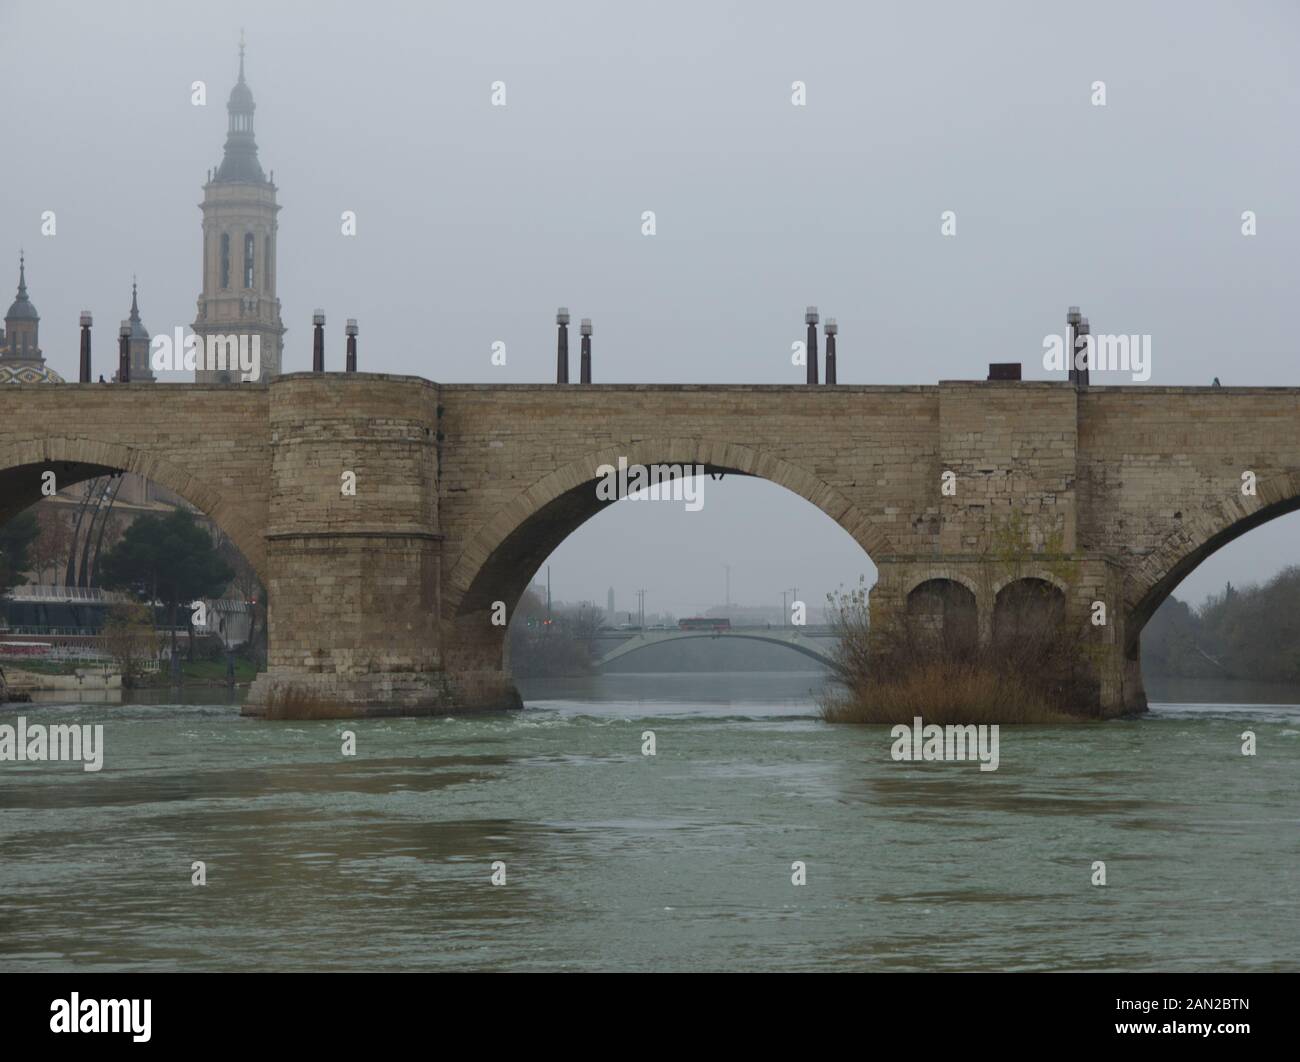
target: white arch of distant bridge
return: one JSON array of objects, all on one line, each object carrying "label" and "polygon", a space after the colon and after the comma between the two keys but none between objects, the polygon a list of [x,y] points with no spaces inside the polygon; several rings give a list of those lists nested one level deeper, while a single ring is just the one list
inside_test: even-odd
[{"label": "white arch of distant bridge", "polygon": [[809,657],[829,667],[833,665],[832,645],[815,645],[813,639],[832,643],[838,639],[830,627],[758,627],[754,628],[734,628],[722,631],[703,629],[685,630],[681,629],[649,630],[625,632],[615,631],[601,632],[592,642],[608,641],[622,637],[618,644],[592,661],[598,669],[630,654],[652,646],[676,641],[696,639],[742,639],[784,646]]}]

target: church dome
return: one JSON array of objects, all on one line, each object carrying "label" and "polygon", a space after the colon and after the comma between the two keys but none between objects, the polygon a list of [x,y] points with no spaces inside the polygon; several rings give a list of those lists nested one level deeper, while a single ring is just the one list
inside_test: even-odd
[{"label": "church dome", "polygon": [[256,108],[250,86],[243,80],[242,71],[240,79],[232,89],[228,102],[228,111],[251,112]]},{"label": "church dome", "polygon": [[6,315],[6,320],[39,320],[39,315],[30,300],[24,297],[16,300],[12,303]]},{"label": "church dome", "polygon": [[66,382],[60,375],[43,364],[37,365],[27,363],[16,365],[6,364],[0,360],[0,385],[15,383],[23,384],[60,383]]}]

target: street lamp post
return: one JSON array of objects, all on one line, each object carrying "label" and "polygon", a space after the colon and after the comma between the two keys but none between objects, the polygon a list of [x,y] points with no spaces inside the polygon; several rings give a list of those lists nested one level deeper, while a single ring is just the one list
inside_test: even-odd
[{"label": "street lamp post", "polygon": [[806,312],[805,319],[807,326],[807,343],[806,358],[807,366],[806,383],[810,385],[818,385],[818,355],[816,327],[819,319],[818,311],[816,306],[808,306]]},{"label": "street lamp post", "polygon": [[92,316],[90,311],[82,311],[80,315],[81,338],[80,355],[80,367],[79,380],[82,384],[91,382],[91,336]]},{"label": "street lamp post", "polygon": [[346,364],[345,371],[355,373],[357,369],[357,342],[358,328],[356,319],[347,319],[345,331],[346,335]]},{"label": "street lamp post", "polygon": [[323,310],[317,309],[313,315],[314,334],[313,339],[313,363],[312,372],[317,373],[325,372],[324,361],[324,335],[325,315]]},{"label": "street lamp post", "polygon": [[122,320],[119,329],[119,360],[118,383],[130,383],[130,367],[129,344],[131,332],[131,323],[127,320]]},{"label": "street lamp post", "polygon": [[567,307],[559,307],[556,315],[557,331],[557,373],[556,380],[557,384],[569,384],[569,374],[568,370],[569,356],[568,327],[570,320],[570,315]]}]

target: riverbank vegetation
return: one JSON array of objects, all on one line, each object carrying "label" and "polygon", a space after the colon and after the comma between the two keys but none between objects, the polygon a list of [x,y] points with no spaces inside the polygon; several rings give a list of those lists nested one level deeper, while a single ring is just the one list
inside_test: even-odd
[{"label": "riverbank vegetation", "polygon": [[557,606],[548,613],[545,601],[531,586],[524,593],[515,609],[508,631],[508,655],[510,670],[517,677],[564,677],[588,675],[594,670],[589,645],[603,623],[604,613],[592,605]]},{"label": "riverbank vegetation", "polygon": [[1066,649],[1059,621],[981,646],[973,633],[928,627],[920,616],[903,615],[869,647],[865,594],[861,600],[840,601],[833,621],[840,638],[835,667],[836,681],[823,696],[819,711],[827,722],[870,724],[911,724],[916,716],[935,724],[1028,723],[1061,723],[1077,719],[1065,708],[1084,695],[1074,671],[1074,654]]},{"label": "riverbank vegetation", "polygon": [[1229,583],[1221,593],[1209,596],[1198,608],[1170,596],[1152,616],[1141,636],[1141,655],[1145,674],[1185,678],[1229,678],[1284,683],[1300,683],[1300,566],[1285,569],[1264,584],[1237,589]]},{"label": "riverbank vegetation", "polygon": [[976,574],[982,598],[997,601],[990,629],[981,638],[973,588],[949,579],[934,579],[913,589],[906,601],[875,633],[870,630],[866,582],[851,590],[829,595],[831,624],[839,636],[834,668],[836,681],[821,698],[820,713],[828,723],[911,724],[916,717],[935,724],[1060,723],[1087,718],[1081,707],[1096,703],[1096,689],[1078,644],[1087,633],[1073,628],[1065,605],[1077,582],[1077,572],[1054,537],[1037,535],[1015,514],[991,540]]}]

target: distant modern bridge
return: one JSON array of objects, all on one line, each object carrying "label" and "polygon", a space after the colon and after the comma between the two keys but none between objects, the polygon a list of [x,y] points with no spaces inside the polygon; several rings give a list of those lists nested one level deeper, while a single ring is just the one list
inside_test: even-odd
[{"label": "distant modern bridge", "polygon": [[[724,630],[666,628],[662,629],[626,630],[610,629],[601,631],[592,639],[594,663],[598,669],[628,655],[653,646],[686,640],[711,639],[744,640],[763,642],[790,648],[829,667],[833,662],[832,653],[837,637],[832,628],[821,626],[764,626],[734,627]],[[598,656],[594,655],[597,648],[604,651]]]}]

